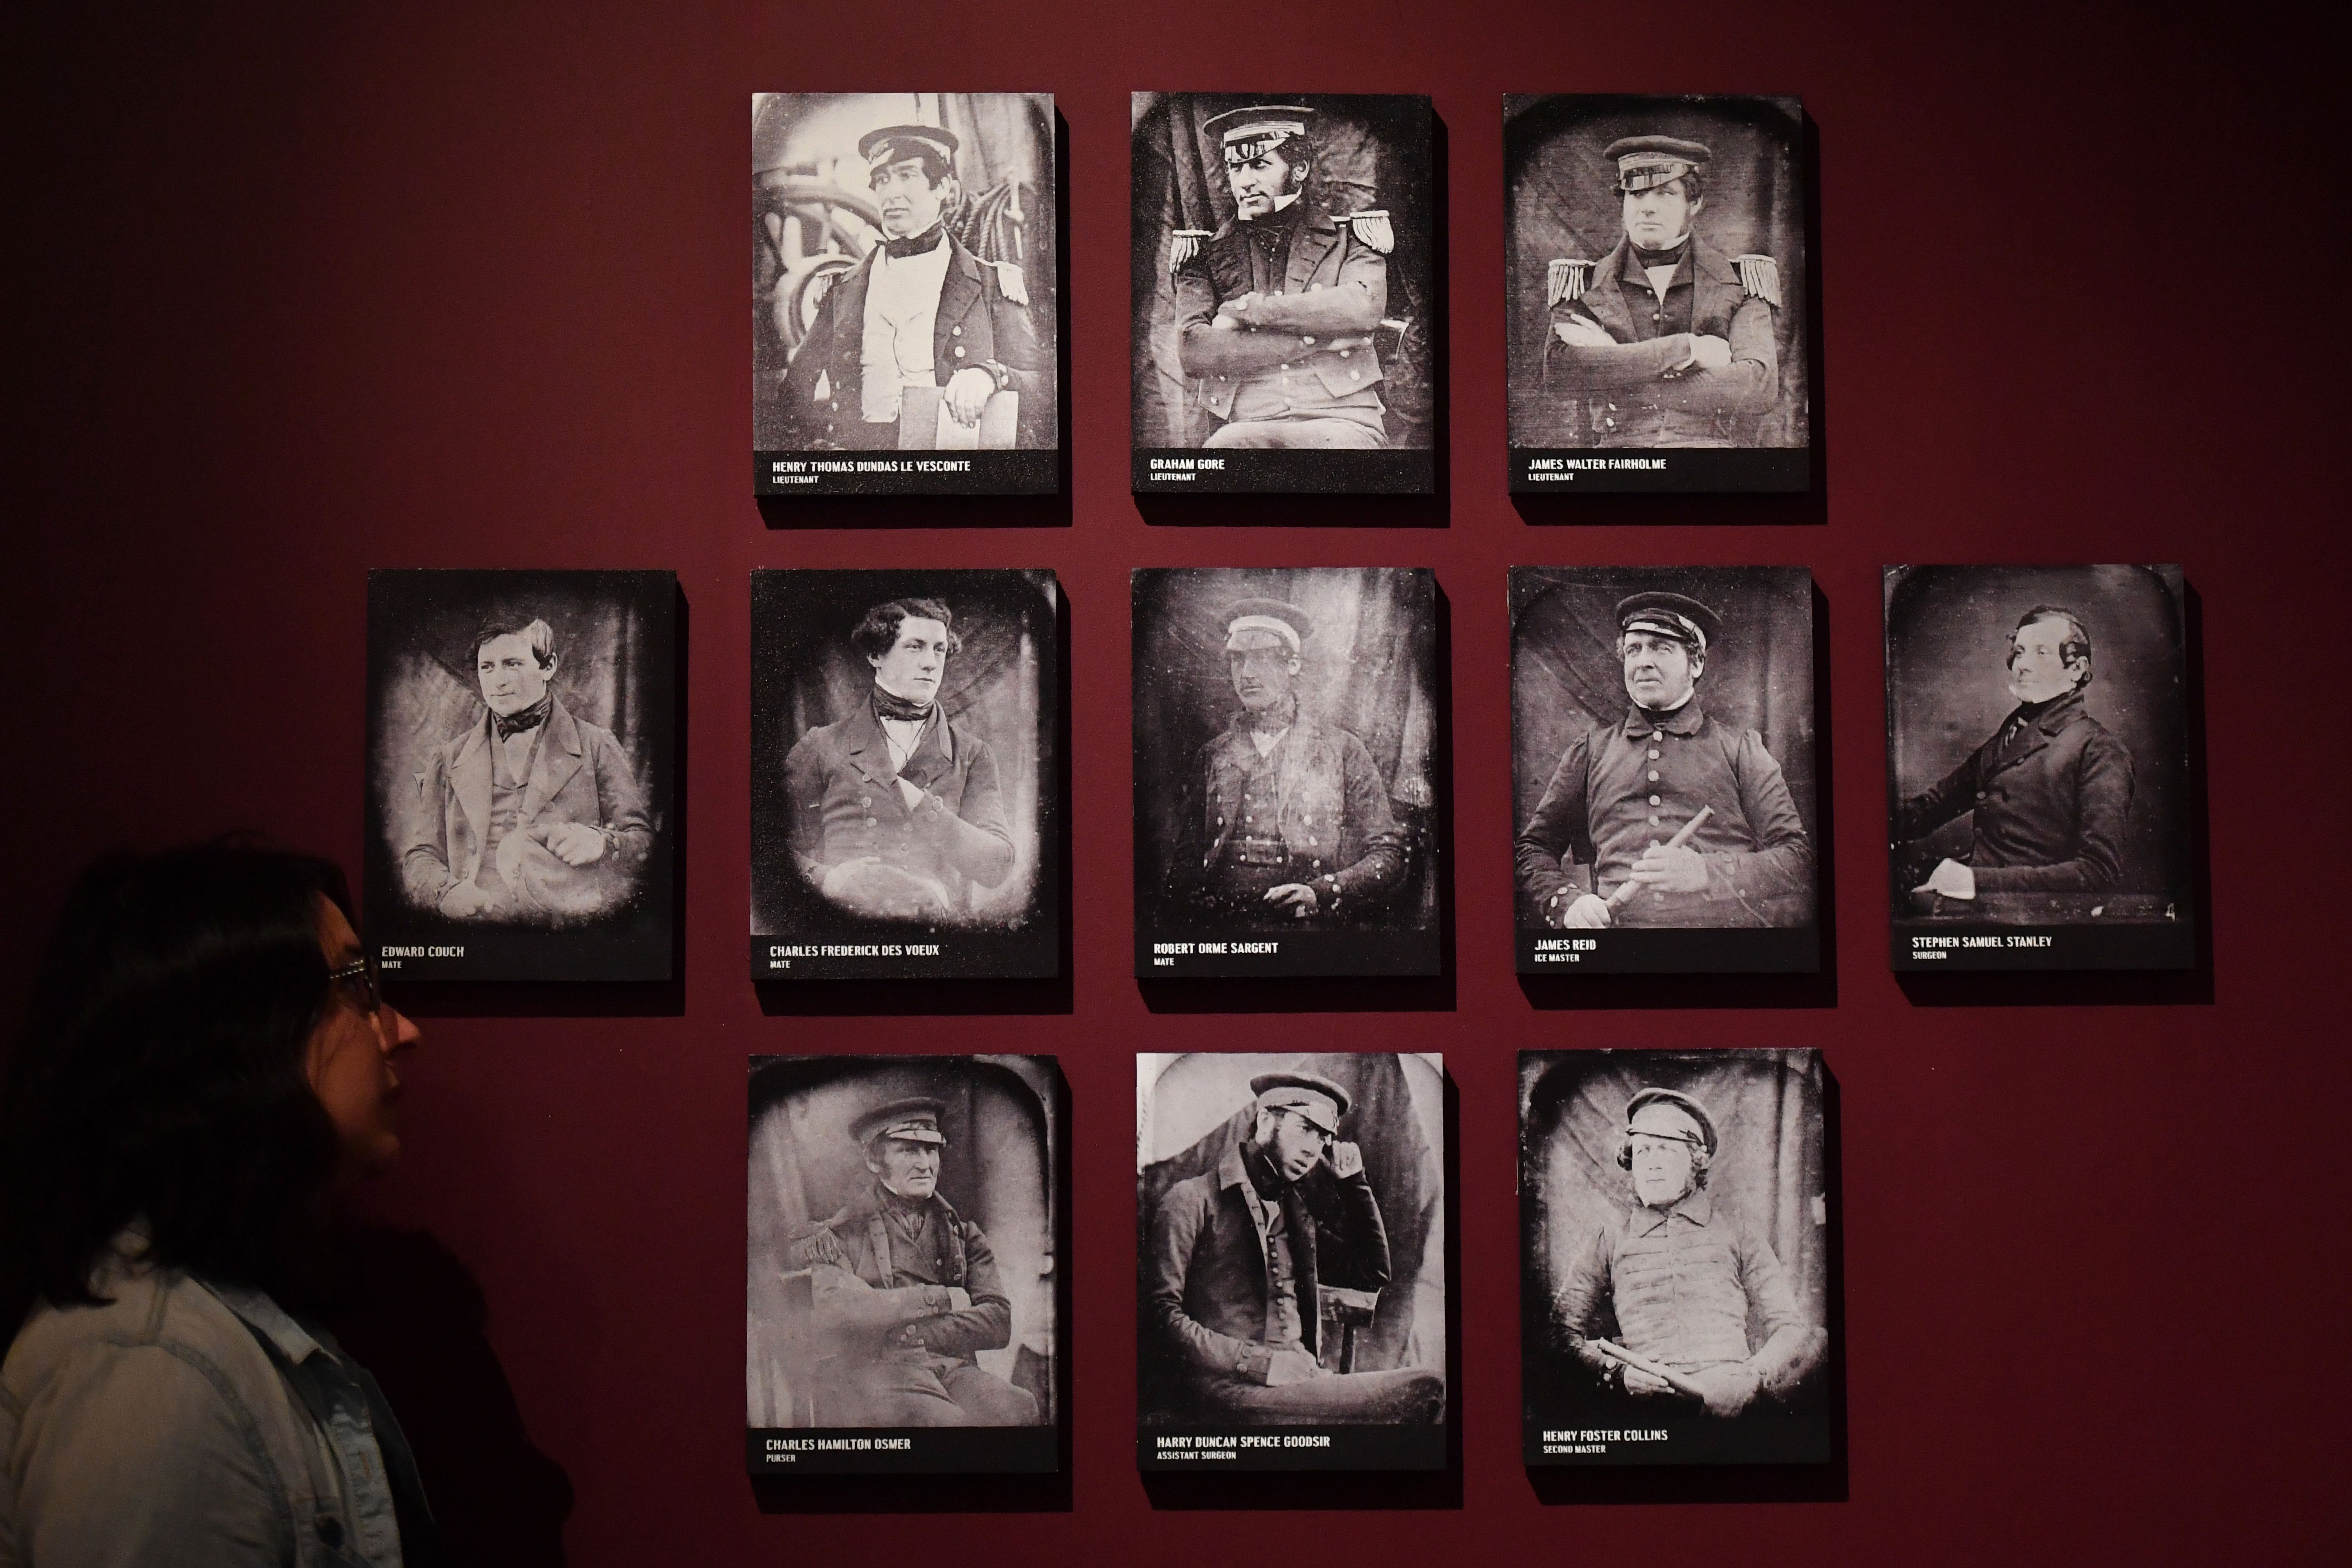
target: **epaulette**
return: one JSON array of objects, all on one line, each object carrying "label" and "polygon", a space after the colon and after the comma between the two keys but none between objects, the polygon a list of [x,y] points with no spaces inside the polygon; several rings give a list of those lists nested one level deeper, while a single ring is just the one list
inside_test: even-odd
[{"label": "epaulette", "polygon": [[1030,302],[1022,268],[1015,263],[999,260],[987,263],[996,270],[1001,291],[1011,303],[1026,308]]},{"label": "epaulette", "polygon": [[1776,261],[1769,256],[1759,253],[1747,253],[1731,258],[1738,272],[1743,291],[1751,297],[1760,299],[1772,307],[1779,308],[1782,303],[1780,276]]},{"label": "epaulette", "polygon": [[1547,286],[1547,309],[1580,300],[1588,286],[1593,265],[1590,260],[1568,258],[1552,258],[1548,265]]},{"label": "epaulette", "polygon": [[1171,232],[1169,266],[1171,273],[1180,270],[1194,259],[1205,241],[1213,237],[1213,231],[1180,229]]},{"label": "epaulette", "polygon": [[1357,212],[1346,220],[1357,241],[1385,256],[1393,250],[1394,235],[1389,214],[1384,208]]}]

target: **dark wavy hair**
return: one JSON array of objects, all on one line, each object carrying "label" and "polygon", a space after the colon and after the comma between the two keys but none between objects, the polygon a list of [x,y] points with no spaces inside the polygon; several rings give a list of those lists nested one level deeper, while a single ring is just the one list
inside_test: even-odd
[{"label": "dark wavy hair", "polygon": [[0,1087],[0,1310],[11,1331],[37,1300],[62,1306],[97,1301],[89,1279],[111,1238],[133,1219],[145,1221],[153,1261],[298,1301],[316,1294],[322,1277],[338,1134],[305,1075],[307,1040],[328,1002],[328,968],[316,926],[320,898],[350,912],[344,877],[331,862],[246,841],[229,840],[153,854],[107,856],[88,868],[67,895]]},{"label": "dark wavy hair", "polygon": [[961,651],[961,637],[954,629],[952,612],[940,601],[926,597],[906,597],[871,606],[849,637],[854,647],[869,658],[878,658],[887,654],[895,644],[905,618],[936,619],[946,628],[950,656]]}]

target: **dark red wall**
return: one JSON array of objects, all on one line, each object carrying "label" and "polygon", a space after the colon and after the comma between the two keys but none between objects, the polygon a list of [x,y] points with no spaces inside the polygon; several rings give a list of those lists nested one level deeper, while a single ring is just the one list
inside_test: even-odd
[{"label": "dark red wall", "polygon": [[[35,926],[93,849],[253,826],[359,860],[364,571],[371,566],[674,566],[690,607],[684,981],[617,1017],[567,992],[442,999],[411,1074],[408,1160],[374,1199],[384,1221],[437,1239],[445,1269],[393,1276],[364,1338],[413,1418],[452,1521],[523,1563],[548,1490],[514,1432],[448,1411],[509,1379],[524,1431],[578,1491],[564,1541],[577,1563],[1080,1560],[1186,1565],[1239,1557],[1784,1561],[2313,1555],[2340,1523],[2347,1279],[2341,1180],[2345,838],[2342,222],[2328,205],[2343,140],[2292,79],[2334,55],[2256,5],[2209,33],[2146,7],[1482,4],[1120,6],[906,0],[885,5],[174,9],[140,26],[69,13],[20,41],[7,313],[24,334],[5,603],[7,903]],[[1057,1052],[1075,1108],[1076,1464],[1066,1510],[898,1522],[831,1512],[765,1515],[741,1468],[744,1057],[841,1048]],[[1153,1505],[1132,1466],[1131,1050],[1193,1047],[1442,1049],[1459,1093],[1460,1480],[1358,1495],[1434,1510],[1223,1517]],[[1850,1462],[1840,1482],[1585,1484],[1589,1499],[1843,1494],[1843,1501],[1548,1507],[1518,1463],[1513,1053],[1524,1046],[1819,1044],[1840,1085]],[[919,1003],[814,991],[770,1015],[746,978],[748,571],[909,563],[1055,567],[1071,599],[1076,978],[1009,1016],[889,1016]],[[1451,605],[1454,960],[1449,979],[1352,1011],[1362,992],[1221,993],[1202,1014],[1130,979],[1127,570],[1172,563],[1433,564]],[[765,519],[749,496],[744,204],[750,92],[891,86],[1052,89],[1068,125],[1074,499],[1033,508],[942,502]],[[1805,563],[1827,601],[1835,962],[1821,985],[1620,983],[1528,994],[1510,973],[1506,565],[1574,563]],[[1127,493],[1127,95],[1131,88],[1431,91],[1446,129],[1452,353],[1450,503],[1242,508],[1262,529],[1200,526],[1171,502],[1145,518]],[[1878,566],[1890,560],[2181,562],[2201,649],[2211,955],[2196,979],[1898,985],[1886,971]],[[1826,492],[1801,500],[1612,501],[1522,515],[1504,493],[1499,98],[1506,89],[1796,91],[1818,124]],[[467,1276],[487,1305],[488,1355],[465,1342]],[[26,946],[0,958],[0,1004],[22,998]]]}]

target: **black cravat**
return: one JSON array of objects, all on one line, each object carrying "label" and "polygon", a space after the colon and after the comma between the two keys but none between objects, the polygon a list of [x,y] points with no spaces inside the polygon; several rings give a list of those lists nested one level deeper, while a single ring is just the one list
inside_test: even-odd
[{"label": "black cravat", "polygon": [[1673,247],[1660,250],[1648,250],[1628,240],[1638,264],[1645,269],[1656,267],[1678,266],[1688,242],[1686,238]]},{"label": "black cravat", "polygon": [[932,710],[932,704],[926,702],[919,703],[890,692],[877,683],[873,688],[873,697],[877,713],[880,718],[901,721],[916,721],[927,718]]},{"label": "black cravat", "polygon": [[530,706],[510,715],[492,715],[498,737],[502,740],[537,727],[546,721],[551,709],[552,694],[551,690]]},{"label": "black cravat", "polygon": [[943,226],[936,222],[920,234],[904,238],[885,238],[885,249],[892,259],[903,259],[934,251],[944,239]]}]

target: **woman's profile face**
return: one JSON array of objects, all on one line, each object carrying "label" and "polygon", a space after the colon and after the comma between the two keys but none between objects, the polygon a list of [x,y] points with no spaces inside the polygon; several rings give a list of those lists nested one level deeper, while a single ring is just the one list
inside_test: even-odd
[{"label": "woman's profile face", "polygon": [[[387,1004],[368,1012],[358,986],[336,984],[306,1047],[305,1069],[308,1080],[336,1128],[342,1149],[337,1182],[344,1186],[389,1168],[400,1152],[395,1106],[402,1086],[391,1058],[414,1046],[422,1034],[415,1025]],[[362,952],[359,938],[340,909],[323,897],[318,900],[318,926],[322,952],[331,971],[358,962]]]}]

